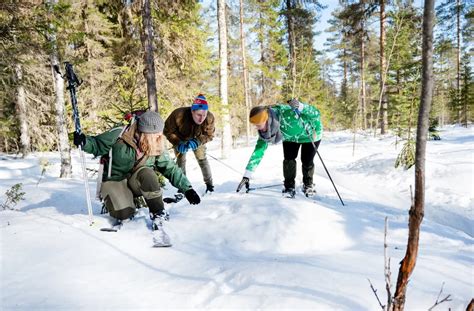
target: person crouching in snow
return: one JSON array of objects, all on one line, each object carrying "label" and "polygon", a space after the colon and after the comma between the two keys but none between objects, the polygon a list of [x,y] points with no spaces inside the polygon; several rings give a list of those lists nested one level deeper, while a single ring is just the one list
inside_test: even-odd
[{"label": "person crouching in snow", "polygon": [[186,175],[186,155],[188,151],[193,151],[201,170],[206,188],[206,192],[213,192],[214,188],[210,166],[207,157],[205,144],[212,140],[215,132],[214,117],[212,113],[208,110],[208,102],[203,94],[199,94],[194,100],[191,107],[183,107],[175,109],[166,120],[164,130],[164,134],[172,145],[177,159],[177,164]]},{"label": "person crouching in snow", "polygon": [[146,111],[133,123],[124,130],[120,126],[96,136],[88,136],[74,132],[74,144],[81,147],[86,152],[98,156],[109,156],[104,165],[100,194],[110,215],[120,221],[133,217],[136,210],[133,197],[143,196],[148,206],[154,229],[162,231],[163,243],[169,242],[169,238],[163,230],[162,225],[167,218],[162,197],[163,192],[156,174],[155,170],[161,173],[174,186],[182,191],[190,204],[200,204],[200,198],[186,177],[164,149],[163,139],[163,131],[164,123],[159,114],[153,111]]},{"label": "person crouching in snow", "polygon": [[284,193],[293,198],[295,194],[296,162],[296,158],[301,146],[301,156],[303,179],[303,191],[306,196],[312,196],[315,192],[313,183],[314,167],[314,159],[322,137],[322,127],[319,110],[313,106],[299,102],[296,98],[287,101],[287,105],[281,104],[269,107],[263,106],[257,106],[251,109],[249,116],[251,124],[254,124],[258,132],[258,139],[254,150],[249,160],[243,177],[237,188],[238,193],[245,184],[246,189],[249,190],[249,180],[262,159],[269,143],[276,144],[283,139],[283,149],[284,157],[283,164],[284,186],[283,194]]}]

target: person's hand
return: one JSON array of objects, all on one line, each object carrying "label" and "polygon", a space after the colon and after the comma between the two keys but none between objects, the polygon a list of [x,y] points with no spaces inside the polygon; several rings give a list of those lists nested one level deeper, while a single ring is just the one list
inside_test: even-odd
[{"label": "person's hand", "polygon": [[79,145],[82,149],[86,143],[86,137],[85,135],[81,133],[79,134],[78,132],[74,132],[73,137],[73,142],[76,147],[79,147]]},{"label": "person's hand", "polygon": [[210,192],[214,192],[214,186],[211,184],[206,184],[206,191],[205,191],[206,193]]},{"label": "person's hand", "polygon": [[249,178],[245,177],[243,177],[236,190],[236,193],[237,191],[238,193],[245,184],[246,190],[246,192],[249,192]]},{"label": "person's hand", "polygon": [[194,151],[195,150],[197,149],[199,145],[199,141],[197,139],[193,138],[191,139],[187,142],[187,144],[188,148]]},{"label": "person's hand", "polygon": [[188,151],[189,148],[187,142],[180,142],[177,146],[176,148],[179,153],[184,154]]},{"label": "person's hand", "polygon": [[194,205],[199,204],[201,200],[199,196],[194,189],[191,188],[184,193],[186,198],[189,202],[190,204]]}]

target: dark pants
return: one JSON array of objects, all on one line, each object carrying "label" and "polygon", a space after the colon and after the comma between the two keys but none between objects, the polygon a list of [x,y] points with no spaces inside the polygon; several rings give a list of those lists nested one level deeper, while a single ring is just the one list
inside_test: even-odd
[{"label": "dark pants", "polygon": [[284,184],[285,188],[295,188],[296,168],[296,159],[301,145],[301,156],[303,179],[303,184],[309,186],[313,184],[314,166],[314,156],[315,156],[320,143],[320,140],[315,142],[313,147],[313,143],[299,143],[283,141],[283,147],[284,157],[283,164]]}]

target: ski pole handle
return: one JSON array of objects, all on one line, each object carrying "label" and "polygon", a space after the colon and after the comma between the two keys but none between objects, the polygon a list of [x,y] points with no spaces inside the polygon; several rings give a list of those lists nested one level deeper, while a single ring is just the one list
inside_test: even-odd
[{"label": "ski pole handle", "polygon": [[80,134],[82,133],[82,129],[81,127],[79,113],[77,105],[76,91],[76,87],[83,83],[80,81],[74,71],[73,66],[70,62],[65,62],[65,72],[66,78],[68,82],[68,86],[67,88],[70,92],[72,108],[73,108],[73,114],[75,126],[75,131]]}]

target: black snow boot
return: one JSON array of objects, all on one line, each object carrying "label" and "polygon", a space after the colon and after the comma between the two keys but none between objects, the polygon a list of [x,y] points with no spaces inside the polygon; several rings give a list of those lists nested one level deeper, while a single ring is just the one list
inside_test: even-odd
[{"label": "black snow boot", "polygon": [[284,195],[289,198],[294,198],[296,193],[295,189],[294,188],[286,187],[285,187],[282,192],[283,194]]},{"label": "black snow boot", "polygon": [[313,184],[305,184],[303,187],[303,193],[304,193],[306,197],[311,197],[315,195],[316,195],[316,189],[315,189]]}]

